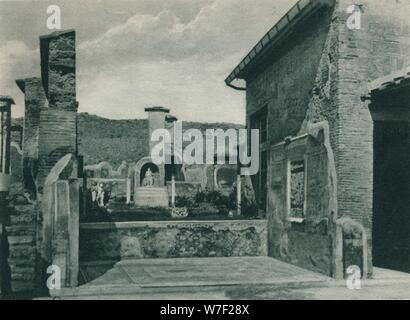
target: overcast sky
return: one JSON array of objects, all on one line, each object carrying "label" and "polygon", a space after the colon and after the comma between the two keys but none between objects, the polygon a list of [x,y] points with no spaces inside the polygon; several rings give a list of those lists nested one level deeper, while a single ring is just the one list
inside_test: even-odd
[{"label": "overcast sky", "polygon": [[46,27],[47,7],[52,4],[59,5],[62,11],[62,29],[74,28],[77,33],[77,98],[80,103],[80,112],[87,112],[114,119],[145,118],[144,107],[160,105],[170,108],[172,113],[182,120],[230,122],[243,123],[245,115],[245,94],[226,87],[223,81],[226,77],[252,47],[297,0],[143,0],[123,1],[119,0],[87,1],[0,1],[0,94],[13,96],[17,104],[13,116],[21,116],[23,112],[23,95],[15,84],[15,79],[40,75],[38,36],[51,32]]}]

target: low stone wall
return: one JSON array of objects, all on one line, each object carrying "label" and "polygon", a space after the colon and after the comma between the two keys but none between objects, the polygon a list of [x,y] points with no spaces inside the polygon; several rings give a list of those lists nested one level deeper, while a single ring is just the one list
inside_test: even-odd
[{"label": "low stone wall", "polygon": [[11,270],[11,284],[13,292],[31,292],[35,289],[36,273],[35,267],[36,263],[36,225],[37,207],[36,205],[25,202],[23,197],[18,197],[10,203],[9,213],[10,215],[10,222],[7,228],[10,255],[8,260]]},{"label": "low stone wall", "polygon": [[[175,192],[177,197],[192,197],[202,189],[201,185],[200,183],[182,182],[175,182]],[[172,188],[171,183],[172,182],[167,182],[167,188],[169,196],[171,197]]]},{"label": "low stone wall", "polygon": [[162,222],[135,222],[113,223],[84,223],[80,225],[80,262],[104,260],[135,259],[152,258],[206,257],[260,256],[267,256],[267,220],[236,220],[234,221],[184,221]]},{"label": "low stone wall", "polygon": [[127,179],[113,179],[93,178],[88,178],[87,181],[87,188],[90,188],[89,189],[93,186],[100,184],[100,183],[104,185],[104,189],[110,191],[110,197],[112,198],[116,198],[120,199],[122,198],[126,198],[127,194]]}]

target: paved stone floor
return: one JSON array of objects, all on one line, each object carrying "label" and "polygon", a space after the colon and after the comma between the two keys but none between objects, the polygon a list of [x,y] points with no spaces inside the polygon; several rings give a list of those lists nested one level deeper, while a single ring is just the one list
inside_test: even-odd
[{"label": "paved stone floor", "polygon": [[348,290],[345,281],[336,281],[325,276],[308,271],[268,257],[242,257],[240,258],[209,258],[124,260],[116,263],[102,263],[83,266],[83,276],[92,280],[76,289],[63,290],[56,295],[64,299],[127,299],[184,300],[267,299],[410,299],[410,274],[380,269],[375,268],[375,279],[362,281],[362,290]]}]

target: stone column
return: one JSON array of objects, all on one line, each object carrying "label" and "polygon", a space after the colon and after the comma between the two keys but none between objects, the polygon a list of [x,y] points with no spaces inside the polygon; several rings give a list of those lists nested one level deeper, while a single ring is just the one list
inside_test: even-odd
[{"label": "stone column", "polygon": [[[162,107],[158,106],[156,107],[146,108],[144,111],[148,113],[149,129],[149,156],[151,156],[151,152],[153,148],[158,142],[151,141],[151,137],[153,132],[158,129],[165,129],[166,120],[166,116],[170,111],[169,109]],[[165,164],[159,166],[159,179],[161,183],[161,187],[165,185]]]},{"label": "stone column", "polygon": [[1,121],[0,125],[1,135],[1,149],[0,155],[1,159],[0,174],[0,297],[3,297],[11,293],[10,278],[10,268],[8,263],[9,251],[9,246],[6,225],[8,221],[8,202],[7,197],[9,192],[10,182],[10,157],[11,151],[10,147],[11,143],[11,105],[15,104],[12,98],[7,96],[0,96],[0,105]]},{"label": "stone column", "polygon": [[16,80],[16,82],[21,91],[25,94],[25,113],[24,118],[23,141],[22,145],[23,153],[23,180],[25,191],[29,193],[34,199],[37,193],[35,182],[38,168],[39,131],[40,110],[46,107],[48,103],[45,94],[42,83],[41,78],[37,77]]},{"label": "stone column", "polygon": [[166,116],[170,111],[170,110],[163,107],[152,107],[150,108],[146,108],[144,111],[148,113],[149,131],[149,154],[151,154],[151,151],[153,147],[158,142],[152,142],[151,139],[152,134],[155,130],[159,129],[163,129],[165,128]]}]

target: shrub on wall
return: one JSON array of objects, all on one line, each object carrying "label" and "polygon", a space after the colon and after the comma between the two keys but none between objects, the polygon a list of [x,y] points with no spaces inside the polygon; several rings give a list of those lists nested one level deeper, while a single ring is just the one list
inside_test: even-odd
[{"label": "shrub on wall", "polygon": [[[218,191],[212,191],[206,190],[197,192],[193,197],[182,196],[176,198],[176,207],[187,207],[193,215],[209,214],[226,216],[227,217],[230,211],[236,212],[237,203],[236,194],[236,188],[231,192],[228,196]],[[241,215],[248,218],[254,218],[258,217],[258,206],[254,200],[246,196],[247,193],[243,190],[242,192]]]}]

